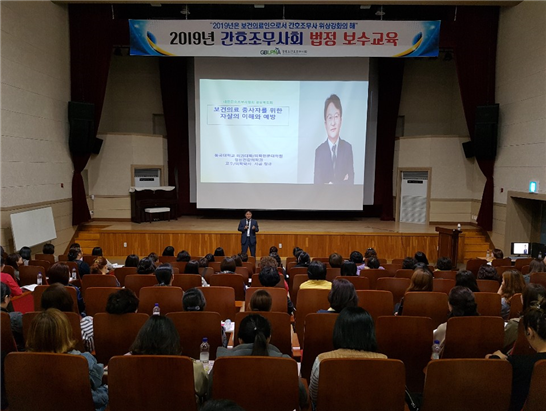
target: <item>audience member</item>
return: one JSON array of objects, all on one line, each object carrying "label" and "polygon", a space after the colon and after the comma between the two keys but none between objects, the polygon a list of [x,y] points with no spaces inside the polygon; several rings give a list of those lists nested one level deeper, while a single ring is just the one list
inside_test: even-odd
[{"label": "audience member", "polygon": [[421,251],[419,251],[415,253],[414,258],[415,259],[417,263],[422,263],[428,266],[429,264],[429,262],[425,253]]},{"label": "audience member", "polygon": [[174,257],[175,250],[173,246],[166,246],[162,254],[162,256],[170,256]]},{"label": "audience member", "polygon": [[11,254],[9,254],[5,260],[5,264],[6,266],[10,266],[13,268],[14,272],[14,276],[17,282],[21,281],[20,280],[19,267],[24,265],[23,259],[22,258],[19,254],[15,253]]},{"label": "audience member", "polygon": [[415,266],[417,262],[413,257],[405,257],[402,263],[402,269],[415,269]]},{"label": "audience member", "polygon": [[331,268],[341,268],[342,262],[343,264],[343,259],[341,255],[337,253],[332,253],[329,257],[329,263]]},{"label": "audience member", "polygon": [[0,308],[2,312],[6,312],[10,316],[10,320],[12,333],[19,351],[25,350],[24,349],[23,326],[22,321],[22,312],[9,311],[8,307],[11,301],[11,291],[8,285],[3,282],[0,283],[1,289],[1,293]]},{"label": "audience member", "polygon": [[483,280],[491,280],[496,281],[500,284],[502,280],[501,279],[496,270],[495,267],[485,264],[479,268],[478,273],[478,279]]},{"label": "audience member", "polygon": [[358,251],[352,251],[350,255],[349,260],[355,263],[357,267],[357,275],[360,275],[360,271],[364,269],[365,269],[364,258],[362,254]]},{"label": "audience member", "polygon": [[[208,262],[208,263],[212,262],[216,262],[215,261],[214,255],[209,253],[210,254],[206,254],[204,257]],[[244,262],[244,259],[243,260]]]},{"label": "audience member", "polygon": [[250,302],[250,311],[263,311],[267,312],[271,311],[273,301],[271,295],[265,290],[261,289],[256,291],[252,296]]},{"label": "audience member", "polygon": [[450,258],[446,257],[440,257],[437,262],[436,265],[436,270],[441,271],[451,271],[453,268],[452,262]]},{"label": "audience member", "polygon": [[171,286],[174,278],[173,269],[170,263],[160,264],[157,268],[154,273],[158,282],[157,286]]},{"label": "audience member", "polygon": [[4,272],[5,263],[3,255],[0,255],[0,280],[1,282],[6,284],[10,288],[11,294],[13,297],[18,296],[22,294],[22,290],[10,274]]},{"label": "audience member", "polygon": [[530,262],[529,267],[529,273],[523,276],[526,284],[530,284],[530,280],[531,274],[535,273],[539,273],[546,272],[546,265],[543,260],[539,259],[534,259]]},{"label": "audience member", "polygon": [[341,266],[340,273],[341,276],[356,276],[357,274],[357,268],[356,264],[352,261],[344,261]]},{"label": "audience member", "polygon": [[[406,293],[411,292],[433,291],[433,276],[428,269],[420,268],[416,268],[411,278],[409,287],[406,289]],[[395,315],[403,315],[404,297],[402,297],[399,303],[395,307]]]},{"label": "audience member", "polygon": [[386,359],[386,355],[377,353],[377,344],[373,319],[367,311],[360,307],[347,307],[341,311],[335,323],[333,334],[333,341],[334,351],[326,352],[318,355],[313,364],[309,386],[309,390],[312,402],[315,404],[318,397],[319,380],[320,362],[326,359],[337,358],[375,358]]},{"label": "audience member", "polygon": [[57,309],[51,308],[35,316],[30,326],[26,342],[27,351],[32,352],[59,353],[64,353],[83,356],[88,361],[90,384],[95,408],[97,411],[105,409],[108,403],[108,386],[103,384],[102,378],[104,373],[104,369],[103,365],[98,363],[93,355],[87,352],[82,353],[74,349],[75,343],[72,337],[72,328],[66,316]]},{"label": "audience member", "polygon": [[502,274],[502,283],[498,290],[498,294],[502,296],[501,303],[502,307],[501,311],[501,315],[506,322],[509,318],[510,312],[511,300],[516,293],[522,293],[525,287],[525,282],[522,275],[520,271],[514,269],[506,271]]},{"label": "audience member", "polygon": [[[275,287],[281,280],[277,269],[273,265],[272,267],[271,257],[261,257],[260,264],[262,267],[259,274],[259,278],[260,282],[263,287]],[[287,291],[287,311],[289,315],[292,315],[295,309]]]},{"label": "audience member", "polygon": [[90,273],[90,268],[88,264],[81,258],[83,258],[83,254],[81,248],[77,247],[74,247],[69,250],[68,257],[68,261],[70,262],[74,262],[77,264],[80,277]]},{"label": "audience member", "polygon": [[[184,293],[182,302],[184,311],[193,312],[201,312],[205,311],[206,305],[206,300],[204,295],[200,289],[196,288],[192,288],[185,291]],[[225,329],[221,324],[222,342],[223,347],[227,347],[228,341],[227,335],[226,334]]]},{"label": "audience member", "polygon": [[29,261],[32,259],[31,255],[31,251],[30,247],[25,246],[20,249],[18,254],[20,254],[23,259],[23,261],[24,265],[28,266],[29,265]]},{"label": "audience member", "polygon": [[384,270],[384,267],[380,266],[380,263],[378,259],[374,256],[367,258],[366,260],[364,269],[380,269]]},{"label": "audience member", "polygon": [[109,295],[106,306],[106,312],[110,314],[115,314],[119,315],[129,313],[133,313],[137,312],[139,303],[139,299],[133,291],[129,289],[123,288]]},{"label": "audience member", "polygon": [[214,257],[224,257],[225,255],[224,249],[221,247],[217,247],[214,252]]},{"label": "audience member", "polygon": [[220,264],[220,272],[223,273],[235,273],[236,268],[236,264],[234,259],[230,257],[227,257],[222,260]]},{"label": "audience member", "polygon": [[238,255],[234,255],[230,257],[235,261],[236,267],[242,267],[243,265],[243,263],[241,257]]},{"label": "audience member", "polygon": [[239,252],[240,259],[241,257],[242,262],[248,262],[248,254],[246,253],[241,252],[240,254]]},{"label": "audience member", "polygon": [[127,257],[124,264],[124,267],[138,267],[139,262],[140,260],[138,256],[134,254],[131,254],[127,256]]},{"label": "audience member", "polygon": [[108,270],[109,271],[115,270],[114,269],[113,263],[112,265],[111,262],[103,256],[103,251],[101,247],[94,247],[92,251],[92,256],[103,257],[105,259]]},{"label": "audience member", "polygon": [[191,259],[190,253],[185,250],[181,250],[177,255],[176,261],[179,262],[189,262]]},{"label": "audience member", "polygon": [[140,274],[153,274],[155,271],[156,267],[152,259],[148,257],[144,257],[146,258],[141,259],[138,264],[137,267],[137,273]]},{"label": "audience member", "polygon": [[296,259],[296,261],[299,255],[303,250],[297,246],[293,248],[293,255]]},{"label": "audience member", "polygon": [[159,260],[159,256],[154,252],[153,252],[149,254],[148,257],[152,262],[156,266]]},{"label": "audience member", "polygon": [[456,275],[456,286],[460,286],[469,288],[473,292],[480,292],[478,285],[473,273],[467,270],[460,270]]},{"label": "audience member", "polygon": [[275,246],[271,246],[269,250],[269,254],[274,253],[278,253],[278,248]]},{"label": "audience member", "polygon": [[107,260],[103,257],[99,256],[94,261],[91,267],[91,274],[99,274],[106,275],[108,272]]},{"label": "audience member", "polygon": [[495,248],[493,251],[493,255],[494,259],[503,259],[504,257],[503,251],[501,249]]},{"label": "audience member", "polygon": [[[199,262],[195,260],[191,260],[189,261],[188,261],[184,269],[184,274],[192,274],[201,275],[201,286],[205,286],[203,287],[209,286],[203,275],[200,274],[199,270],[200,266],[200,262]],[[202,259],[204,263],[206,263],[206,260]]]},{"label": "audience member", "polygon": [[327,270],[325,264],[319,261],[314,261],[309,264],[307,271],[309,279],[300,285],[300,290],[305,289],[326,289],[330,290],[332,286],[332,283],[326,280]]},{"label": "audience member", "polygon": [[373,248],[368,248],[365,252],[364,256],[364,260],[366,261],[370,258],[374,257],[377,258],[377,253],[375,249]]},{"label": "audience member", "polygon": [[298,255],[295,267],[308,267],[311,262],[311,258],[310,258],[309,254],[304,251],[301,251]]},{"label": "audience member", "polygon": [[[44,244],[42,249],[42,253],[48,255],[54,255],[55,251],[55,247],[54,245],[50,243],[45,243],[47,244]],[[57,261],[57,259],[55,256],[55,261]]]},{"label": "audience member", "polygon": [[64,264],[60,263],[54,263],[47,272],[48,284],[51,285],[56,283],[60,283],[64,286],[68,286],[72,287],[76,290],[78,307],[80,314],[85,315],[85,305],[80,288],[74,285],[69,282],[70,278],[70,274],[68,266]]},{"label": "audience member", "polygon": [[346,307],[357,307],[359,299],[353,284],[347,280],[343,279],[334,279],[328,298],[331,307],[327,310],[320,309],[317,313],[339,313]]}]

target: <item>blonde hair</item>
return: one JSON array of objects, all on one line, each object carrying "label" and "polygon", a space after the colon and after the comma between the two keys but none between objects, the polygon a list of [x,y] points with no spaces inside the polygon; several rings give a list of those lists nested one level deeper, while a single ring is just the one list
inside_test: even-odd
[{"label": "blonde hair", "polygon": [[31,323],[26,342],[26,351],[35,352],[66,353],[74,348],[76,343],[73,337],[73,331],[67,316],[56,308],[49,308],[36,316]]},{"label": "blonde hair", "polygon": [[412,275],[410,282],[410,285],[406,291],[406,292],[415,291],[433,291],[433,276],[427,269],[417,268]]},{"label": "blonde hair", "polygon": [[525,287],[525,282],[523,277],[520,271],[514,269],[505,271],[502,275],[503,283],[501,287],[502,297],[509,300],[517,293],[522,293]]}]

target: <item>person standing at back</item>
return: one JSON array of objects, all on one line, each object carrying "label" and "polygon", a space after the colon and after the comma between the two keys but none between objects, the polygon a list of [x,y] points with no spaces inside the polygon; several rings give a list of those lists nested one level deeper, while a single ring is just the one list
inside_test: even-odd
[{"label": "person standing at back", "polygon": [[241,219],[237,230],[241,232],[241,237],[242,253],[246,253],[249,247],[252,256],[255,257],[256,249],[256,234],[259,230],[258,222],[252,219],[252,214],[250,211],[246,211],[245,218]]}]

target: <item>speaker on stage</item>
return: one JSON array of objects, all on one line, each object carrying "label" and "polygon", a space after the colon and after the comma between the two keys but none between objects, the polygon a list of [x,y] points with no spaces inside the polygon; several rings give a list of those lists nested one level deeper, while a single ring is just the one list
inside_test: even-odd
[{"label": "speaker on stage", "polygon": [[[78,154],[86,154],[91,153],[94,147],[95,133],[94,117],[95,109],[94,104],[81,102],[69,102],[68,109],[69,127],[70,125],[69,138],[69,148],[71,153]],[[98,147],[100,151],[100,145]]]},{"label": "speaker on stage", "polygon": [[477,159],[495,159],[497,152],[497,137],[498,129],[499,107],[498,103],[493,105],[483,106],[478,106],[476,109],[476,120],[474,137],[473,141],[474,153]]}]

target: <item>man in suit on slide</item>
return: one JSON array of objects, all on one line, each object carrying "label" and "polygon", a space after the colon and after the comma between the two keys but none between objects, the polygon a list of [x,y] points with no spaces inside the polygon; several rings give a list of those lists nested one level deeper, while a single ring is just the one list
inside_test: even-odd
[{"label": "man in suit on slide", "polygon": [[333,94],[326,99],[324,109],[324,123],[327,134],[327,140],[317,147],[315,154],[314,179],[314,184],[354,184],[354,177],[353,154],[351,144],[340,138],[340,131],[342,123],[342,108],[340,100],[337,95]]},{"label": "man in suit on slide", "polygon": [[250,211],[246,211],[244,219],[241,219],[237,230],[241,232],[242,253],[246,253],[248,248],[250,248],[251,256],[255,257],[256,247],[256,234],[259,230],[258,223],[257,221],[252,219],[252,214]]}]

